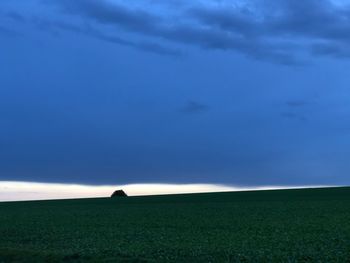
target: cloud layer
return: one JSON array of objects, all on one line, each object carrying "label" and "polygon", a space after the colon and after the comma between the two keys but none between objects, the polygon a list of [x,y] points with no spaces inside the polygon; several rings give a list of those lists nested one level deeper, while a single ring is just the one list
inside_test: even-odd
[{"label": "cloud layer", "polygon": [[[329,0],[318,0],[296,1],[292,0],[272,1],[241,1],[235,4],[229,1],[201,1],[189,4],[184,1],[172,1],[165,3],[158,1],[140,1],[137,5],[125,4],[125,2],[105,0],[101,1],[93,0],[83,0],[71,1],[54,1],[64,15],[72,16],[101,27],[108,27],[113,34],[130,33],[137,37],[148,38],[163,45],[172,44],[189,45],[207,49],[234,51],[255,59],[271,61],[286,64],[300,63],[308,56],[331,56],[337,58],[347,58],[350,54],[349,44],[350,20],[350,10],[349,6],[337,4]],[[178,11],[173,11],[175,3]]]},{"label": "cloud layer", "polygon": [[[81,0],[71,1],[67,0],[41,1],[31,0],[36,4],[31,12],[21,12],[16,9],[0,13],[1,16],[24,23],[31,22],[43,28],[55,31],[60,30],[84,34],[105,41],[163,55],[182,56],[186,46],[190,46],[208,50],[232,51],[254,59],[289,65],[302,64],[314,57],[330,57],[338,59],[347,59],[350,55],[349,43],[350,39],[350,6],[346,2],[331,0],[312,0],[300,1],[288,0],[274,1],[270,0],[238,1],[190,1],[176,0],[172,1],[148,0],[138,1],[133,3],[117,0]],[[0,26],[0,33],[8,33],[6,29]],[[34,9],[45,10],[44,12],[33,11]]]}]

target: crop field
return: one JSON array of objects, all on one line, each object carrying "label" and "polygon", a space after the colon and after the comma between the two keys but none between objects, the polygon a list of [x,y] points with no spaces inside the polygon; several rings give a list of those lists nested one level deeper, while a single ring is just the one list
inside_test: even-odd
[{"label": "crop field", "polygon": [[336,188],[285,190],[196,194],[116,198],[105,198],[47,201],[0,203],[0,262],[350,262],[350,187]]}]

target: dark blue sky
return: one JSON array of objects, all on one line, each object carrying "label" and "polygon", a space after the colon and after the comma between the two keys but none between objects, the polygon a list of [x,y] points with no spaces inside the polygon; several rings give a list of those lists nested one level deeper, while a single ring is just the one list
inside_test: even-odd
[{"label": "dark blue sky", "polygon": [[28,0],[24,1],[2,0],[0,4],[0,180],[51,182],[69,182],[93,184],[158,182],[156,183],[216,183],[253,186],[266,185],[350,185],[350,98],[349,94],[350,74],[350,6],[344,1],[309,0],[247,1],[204,0],[200,1],[174,0],[170,1],[154,0],[127,1],[113,0]]}]

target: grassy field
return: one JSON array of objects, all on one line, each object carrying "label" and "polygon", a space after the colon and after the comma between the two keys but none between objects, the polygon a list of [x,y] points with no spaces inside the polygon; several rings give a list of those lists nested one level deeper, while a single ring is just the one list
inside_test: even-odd
[{"label": "grassy field", "polygon": [[106,198],[70,200],[0,203],[0,262],[190,262],[350,262],[350,188],[338,188],[263,191],[139,197],[118,198],[114,199]]}]

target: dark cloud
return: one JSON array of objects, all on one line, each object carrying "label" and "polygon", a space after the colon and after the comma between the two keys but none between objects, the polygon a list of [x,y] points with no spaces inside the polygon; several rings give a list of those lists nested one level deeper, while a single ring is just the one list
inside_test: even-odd
[{"label": "dark cloud", "polygon": [[128,46],[145,51],[162,55],[177,56],[182,56],[183,54],[181,50],[172,48],[153,42],[142,41],[136,42],[130,41],[116,36],[108,35],[102,33],[96,30],[92,31],[93,30],[90,30],[84,33],[88,33],[87,34],[102,40],[113,43],[121,45]]},{"label": "dark cloud", "polygon": [[302,121],[306,121],[308,119],[303,115],[298,113],[292,112],[285,112],[281,113],[281,115],[283,118],[289,119],[293,119]]},{"label": "dark cloud", "polygon": [[285,105],[289,107],[289,110],[286,111],[281,113],[282,118],[293,119],[302,121],[306,121],[307,119],[304,114],[303,112],[303,108],[310,103],[306,100],[288,100]]},{"label": "dark cloud", "polygon": [[266,2],[264,7],[259,10],[252,11],[248,11],[244,9],[197,9],[194,13],[199,20],[209,26],[218,27],[227,32],[244,37],[253,41],[262,41],[263,43],[269,39],[282,43],[296,43],[289,46],[289,51],[295,54],[299,51],[306,51],[313,55],[331,55],[336,54],[340,56],[349,54],[340,50],[344,48],[344,43],[349,44],[350,36],[350,8],[338,8],[328,0],[312,0],[302,1],[284,0],[273,4]]},{"label": "dark cloud", "polygon": [[248,13],[247,13],[242,10],[236,11],[238,10],[216,9],[211,9],[201,7],[203,8],[193,8],[189,13],[196,19],[203,23],[204,25],[212,27],[217,27],[225,31],[229,31],[237,35],[254,38],[262,33],[260,29],[260,25],[256,23],[250,18]]},{"label": "dark cloud", "polygon": [[[173,7],[163,13],[155,8],[148,8],[150,4],[159,7],[163,7],[168,5],[157,1],[146,1],[139,3],[137,8],[119,1],[95,0],[78,0],[74,1],[64,0],[49,1],[41,0],[49,6],[54,5],[62,16],[54,21],[40,17],[42,23],[37,23],[42,27],[79,32],[106,41],[164,55],[173,55],[177,56],[181,54],[180,48],[175,48],[174,45],[189,45],[207,49],[234,51],[254,59],[289,65],[303,65],[309,56],[315,57],[326,56],[337,58],[348,58],[350,54],[350,8],[337,6],[329,0],[319,0],[295,1],[291,0],[273,1],[253,1],[250,6],[206,5],[193,3],[187,4],[177,0],[178,9],[176,17],[171,14]],[[6,13],[6,18],[19,22],[27,22],[28,18],[14,11]],[[2,34],[9,34],[8,30],[1,29]]]},{"label": "dark cloud", "polygon": [[286,102],[287,106],[292,107],[292,108],[295,107],[301,107],[307,105],[307,102],[302,100],[290,100]]},{"label": "dark cloud", "polygon": [[349,40],[349,31],[350,27],[348,23],[349,19],[350,11],[349,7],[339,8],[329,0],[312,0],[302,1],[284,0],[278,9],[280,15],[267,19],[265,23],[268,27],[268,31],[271,35],[276,33],[287,36],[302,37],[311,41],[314,41]]},{"label": "dark cloud", "polygon": [[17,12],[11,11],[9,12],[7,12],[4,16],[7,18],[17,22],[25,22],[26,20],[26,18],[22,15]]},{"label": "dark cloud", "polygon": [[[77,15],[85,19],[102,25],[115,26],[127,31],[136,33],[155,38],[162,38],[176,43],[193,45],[208,49],[233,50],[255,59],[272,61],[284,64],[301,64],[300,53],[307,53],[312,56],[319,56],[348,57],[349,53],[348,48],[350,37],[350,8],[337,6],[329,0],[318,0],[296,1],[292,0],[255,2],[254,8],[242,7],[207,7],[195,4],[188,8],[181,5],[181,20],[174,22],[172,17],[167,18],[148,11],[147,1],[144,8],[129,8],[117,3],[93,0],[79,0],[75,1],[61,0],[56,2],[65,14]],[[187,23],[182,21],[193,21]]]},{"label": "dark cloud", "polygon": [[[7,19],[20,23],[24,23],[33,24],[41,30],[45,30],[58,35],[60,31],[67,31],[81,34],[96,38],[104,41],[124,46],[128,46],[137,49],[161,55],[174,56],[182,56],[183,52],[179,48],[175,48],[163,45],[154,41],[146,40],[131,40],[118,36],[114,33],[106,33],[98,29],[98,27],[87,22],[81,23],[80,24],[58,19],[50,19],[37,16],[31,17],[27,17],[15,11],[10,11],[0,15]],[[97,2],[93,1],[80,1],[73,2],[67,1],[65,8],[66,12],[74,12],[75,8],[86,6],[86,10],[99,6]],[[134,25],[135,29],[138,22],[144,26],[144,22],[143,18],[138,18],[138,15],[145,15],[141,13],[125,15],[122,21],[128,21]],[[8,36],[15,36],[17,33],[0,25],[0,34]],[[119,10],[115,8],[112,13],[122,13],[126,10]],[[100,23],[104,20],[101,18]],[[130,16],[130,19],[126,18]],[[99,11],[94,9],[93,9],[95,11]]]},{"label": "dark cloud", "polygon": [[312,54],[316,56],[320,56],[321,55],[326,56],[330,56],[335,58],[342,59],[340,58],[346,59],[350,57],[350,49],[349,44],[345,43],[336,43],[332,42],[334,43],[322,43],[316,44],[311,47]]},{"label": "dark cloud", "polygon": [[100,1],[94,0],[79,0],[73,1],[65,0],[57,1],[62,8],[67,13],[80,15],[86,18],[90,18],[100,23],[105,24],[110,24],[119,25],[129,30],[144,33],[148,33],[153,31],[159,21],[159,17],[149,14],[148,12],[141,10],[136,10],[130,9],[116,3],[111,3],[104,0]]},{"label": "dark cloud", "polygon": [[194,101],[188,101],[184,107],[183,107],[181,111],[185,113],[198,113],[208,111],[210,109],[209,105],[204,104]]},{"label": "dark cloud", "polygon": [[182,56],[183,54],[181,50],[177,48],[173,48],[159,44],[155,42],[143,40],[144,41],[133,41],[114,35],[105,33],[88,24],[82,25],[78,25],[70,23],[59,21],[52,21],[36,17],[31,21],[38,27],[43,30],[51,31],[56,34],[59,31],[67,31],[81,34],[96,38],[104,41],[124,46],[128,46],[137,49],[161,55],[176,56]]},{"label": "dark cloud", "polygon": [[[103,1],[90,0],[84,1],[79,0],[74,2],[65,0],[57,2],[65,14],[77,15],[85,19],[104,25],[115,26],[130,32],[139,33],[145,36],[159,38],[179,44],[187,44],[197,46],[206,49],[229,50],[234,50],[256,59],[263,60],[268,60],[285,64],[300,64],[289,51],[290,44],[276,44],[271,42],[258,40],[252,41],[248,38],[231,34],[228,34],[219,28],[219,29],[214,26],[204,27],[200,25],[194,25],[186,23],[178,23],[170,22],[165,19],[142,10],[133,10],[114,3]],[[247,20],[242,19],[238,27],[241,32],[253,30],[254,24],[244,26]],[[188,14],[192,13],[194,18],[200,14],[201,10],[193,10]],[[209,21],[210,14],[208,11],[207,16]]]},{"label": "dark cloud", "polygon": [[2,35],[8,37],[14,37],[18,35],[18,33],[12,30],[7,28],[0,25],[0,35]]}]

